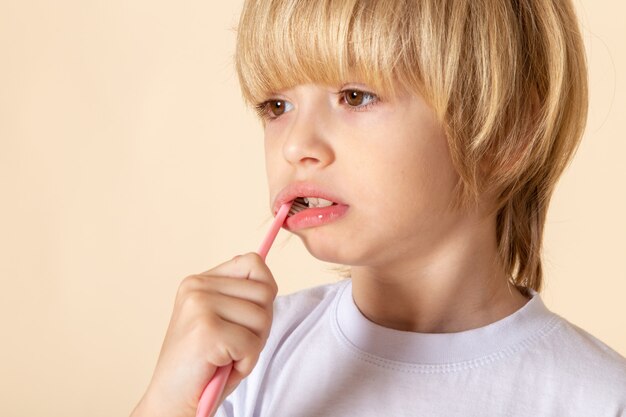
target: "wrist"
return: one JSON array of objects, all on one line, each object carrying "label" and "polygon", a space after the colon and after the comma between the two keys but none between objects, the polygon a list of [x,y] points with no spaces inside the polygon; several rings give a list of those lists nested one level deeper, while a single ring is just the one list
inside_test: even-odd
[{"label": "wrist", "polygon": [[172,414],[168,412],[167,408],[162,402],[158,401],[154,398],[145,394],[141,399],[134,409],[130,415],[130,417],[163,417],[172,416]]}]

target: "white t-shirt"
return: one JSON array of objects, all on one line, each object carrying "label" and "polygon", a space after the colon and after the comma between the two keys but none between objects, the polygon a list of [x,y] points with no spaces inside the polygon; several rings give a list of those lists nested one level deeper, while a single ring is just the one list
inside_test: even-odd
[{"label": "white t-shirt", "polygon": [[391,417],[408,416],[605,417],[626,417],[626,359],[593,336],[548,310],[537,293],[531,290],[532,298],[518,311],[487,326],[462,332],[433,334],[408,332],[386,328],[369,321],[358,309],[353,300],[351,279],[336,282],[277,297],[274,304],[274,319],[269,338],[254,370],[221,405],[217,417]]}]

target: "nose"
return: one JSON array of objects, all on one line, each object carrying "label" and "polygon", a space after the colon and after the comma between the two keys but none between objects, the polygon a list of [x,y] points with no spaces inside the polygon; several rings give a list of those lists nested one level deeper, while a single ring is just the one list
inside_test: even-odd
[{"label": "nose", "polygon": [[323,109],[321,103],[313,108],[307,108],[301,107],[291,122],[291,126],[285,130],[286,137],[283,143],[283,155],[286,161],[295,167],[314,168],[318,169],[328,165],[334,160],[334,153],[329,140],[332,134],[330,121],[328,117],[328,113]]}]

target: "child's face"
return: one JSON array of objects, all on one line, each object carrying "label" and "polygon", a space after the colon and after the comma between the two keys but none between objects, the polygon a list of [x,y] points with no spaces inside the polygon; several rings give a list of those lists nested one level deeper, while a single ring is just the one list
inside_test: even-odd
[{"label": "child's face", "polygon": [[[349,208],[343,216],[327,224],[295,230],[311,254],[320,260],[349,265],[382,265],[434,249],[438,243],[454,226],[459,216],[447,208],[458,176],[452,166],[443,130],[436,120],[434,114],[419,95],[404,93],[391,101],[376,101],[375,96],[350,93],[355,90],[377,94],[364,84],[350,83],[339,89],[315,84],[304,84],[280,92],[272,97],[265,132],[266,165],[272,208],[278,193],[293,182],[310,182],[337,195]],[[346,94],[336,94],[341,89]]]}]

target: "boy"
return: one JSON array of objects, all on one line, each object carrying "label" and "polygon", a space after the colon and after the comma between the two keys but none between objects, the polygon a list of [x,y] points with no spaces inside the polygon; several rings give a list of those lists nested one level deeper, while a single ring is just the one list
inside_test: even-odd
[{"label": "boy", "polygon": [[542,280],[540,252],[547,207],[557,181],[576,150],[585,124],[587,104],[586,65],[578,26],[570,1],[440,0],[331,1],[246,0],[239,26],[236,63],[245,100],[256,107],[264,125],[268,183],[273,214],[282,202],[304,197],[311,208],[287,219],[285,227],[302,239],[310,253],[318,259],[350,266],[349,279],[274,299],[277,290],[271,272],[257,254],[245,254],[182,282],[154,377],[134,415],[193,415],[200,393],[219,365],[235,362],[216,416],[400,416],[405,415],[626,416],[626,360],[597,339],[547,309],[539,296]]}]

